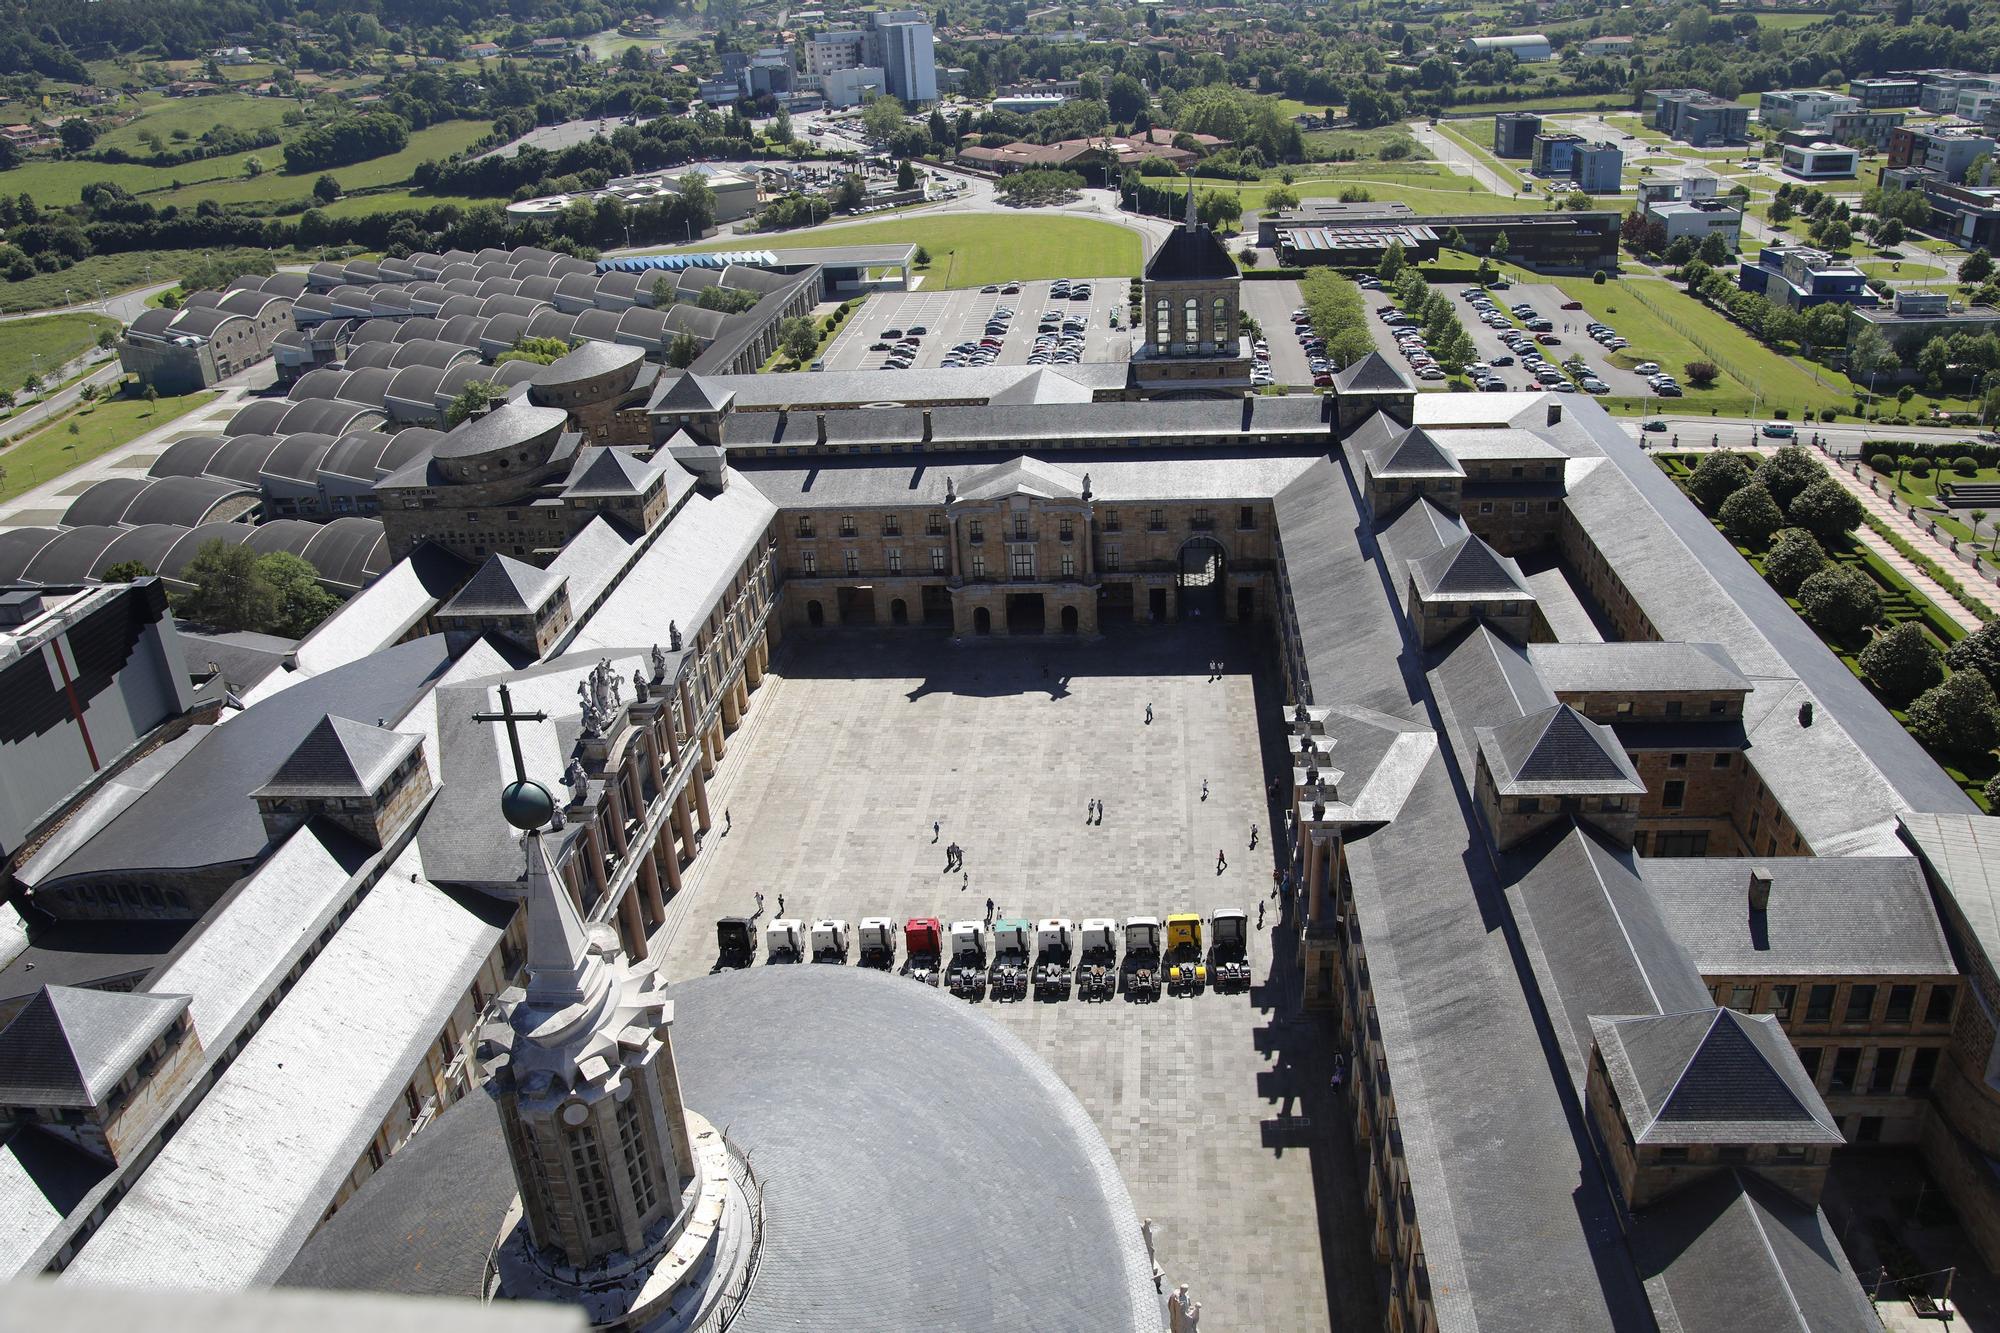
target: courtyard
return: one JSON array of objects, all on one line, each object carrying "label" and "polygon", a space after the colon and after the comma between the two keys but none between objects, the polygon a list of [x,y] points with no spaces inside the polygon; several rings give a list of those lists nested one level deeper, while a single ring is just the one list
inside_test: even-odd
[{"label": "courtyard", "polygon": [[[923,631],[794,631],[783,644],[710,788],[717,824],[654,944],[670,980],[704,975],[716,964],[715,919],[755,911],[758,890],[768,895],[762,925],[778,912],[801,918],[982,918],[989,897],[1003,916],[1124,917],[1234,907],[1271,909],[1252,941],[1254,984],[1247,993],[1090,1004],[1077,1000],[978,1005],[1044,1058],[1097,1122],[1143,1216],[1154,1218],[1165,1289],[1185,1281],[1218,1325],[1275,1329],[1379,1327],[1378,1274],[1368,1254],[1359,1179],[1344,1110],[1329,1091],[1328,1038],[1321,1020],[1297,1017],[1292,938],[1271,902],[1273,805],[1265,793],[1283,753],[1258,727],[1282,707],[1257,643],[1218,625],[1124,630],[1095,642],[1055,639],[957,646]],[[923,1058],[884,1032],[880,1049],[853,1052],[855,1077],[922,1076]],[[995,1163],[1034,1189],[1034,1162]],[[965,874],[943,870],[950,842],[963,846]],[[1105,803],[1102,825],[1085,822],[1091,799]]]}]

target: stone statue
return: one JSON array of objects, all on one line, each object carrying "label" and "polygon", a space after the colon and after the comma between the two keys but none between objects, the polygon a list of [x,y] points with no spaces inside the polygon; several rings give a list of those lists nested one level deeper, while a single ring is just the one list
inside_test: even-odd
[{"label": "stone statue", "polygon": [[946,494],[945,498],[947,504],[955,502],[956,498],[954,478],[948,475],[946,479]]},{"label": "stone statue", "polygon": [[1317,788],[1319,784],[1319,771],[1315,763],[1308,765],[1305,777],[1305,786],[1312,788]]},{"label": "stone statue", "polygon": [[641,703],[647,702],[649,697],[648,684],[644,675],[640,669],[635,668],[632,680],[634,703]]},{"label": "stone statue", "polygon": [[671,651],[678,652],[682,651],[682,636],[676,621],[670,620],[669,629],[669,638]]},{"label": "stone statue", "polygon": [[600,738],[605,734],[606,720],[605,710],[600,709],[597,705],[587,682],[580,681],[578,685],[581,723],[584,736],[592,738]]},{"label": "stone statue", "polygon": [[1303,735],[1308,733],[1310,728],[1310,716],[1306,706],[1301,702],[1295,706],[1293,721],[1297,733]]},{"label": "stone statue", "polygon": [[1082,485],[1082,499],[1089,500],[1092,498],[1092,487],[1090,474],[1087,472],[1083,474]]},{"label": "stone statue", "polygon": [[612,667],[608,658],[603,661],[605,683],[611,704],[614,708],[622,702],[624,680]]},{"label": "stone statue", "polygon": [[552,809],[550,821],[548,827],[552,830],[560,830],[566,827],[566,818],[561,807],[557,806]]},{"label": "stone statue", "polygon": [[564,772],[564,780],[570,790],[569,794],[572,802],[581,803],[587,799],[587,774],[579,759],[572,758]]},{"label": "stone statue", "polygon": [[666,675],[666,665],[665,654],[657,642],[651,648],[651,662],[654,680],[664,680]]}]

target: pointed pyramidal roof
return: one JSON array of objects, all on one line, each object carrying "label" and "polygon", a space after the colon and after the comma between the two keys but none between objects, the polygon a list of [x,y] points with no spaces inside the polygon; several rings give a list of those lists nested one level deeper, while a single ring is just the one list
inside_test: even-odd
[{"label": "pointed pyramidal roof", "polygon": [[1494,728],[1477,728],[1481,753],[1485,756],[1501,795],[1643,794],[1646,788],[1614,736],[1567,704],[1558,704]]},{"label": "pointed pyramidal roof", "polygon": [[1592,1029],[1635,1142],[1655,1144],[1730,1143],[1844,1143],[1840,1130],[1774,1018],[1720,1008],[1659,1015],[1592,1019]]},{"label": "pointed pyramidal roof", "polygon": [[641,496],[653,483],[659,470],[656,465],[640,461],[628,451],[609,447],[597,447],[583,451],[562,491],[564,498],[613,497]]},{"label": "pointed pyramidal roof", "polygon": [[578,1006],[590,1007],[603,996],[610,980],[600,957],[591,949],[588,931],[566,886],[554,871],[539,833],[530,833],[524,840],[526,859],[526,999],[531,1009],[558,1015]]},{"label": "pointed pyramidal roof", "polygon": [[421,743],[421,738],[326,713],[264,784],[250,794],[254,797],[329,796],[363,797],[374,794],[410,751]]},{"label": "pointed pyramidal roof", "polygon": [[99,1105],[142,1055],[189,1007],[190,996],[44,986],[0,1034],[0,1105],[82,1108]]},{"label": "pointed pyramidal roof", "polygon": [[718,412],[724,409],[734,396],[734,392],[718,393],[703,378],[691,372],[683,372],[665,381],[650,406],[652,410],[681,414],[696,414]]},{"label": "pointed pyramidal roof", "polygon": [[1464,469],[1452,453],[1428,432],[1418,427],[1410,427],[1365,454],[1370,474],[1383,478],[1464,478]]},{"label": "pointed pyramidal roof", "polygon": [[1501,555],[1477,535],[1470,534],[1411,564],[1411,576],[1425,599],[1458,601],[1533,600],[1533,593],[1514,559]]},{"label": "pointed pyramidal roof", "polygon": [[443,615],[511,615],[530,614],[545,604],[566,583],[566,576],[555,574],[497,552],[488,558],[472,578],[439,612]]},{"label": "pointed pyramidal roof", "polygon": [[1337,395],[1346,395],[1380,393],[1415,394],[1415,382],[1378,351],[1373,351],[1333,376],[1333,386]]}]

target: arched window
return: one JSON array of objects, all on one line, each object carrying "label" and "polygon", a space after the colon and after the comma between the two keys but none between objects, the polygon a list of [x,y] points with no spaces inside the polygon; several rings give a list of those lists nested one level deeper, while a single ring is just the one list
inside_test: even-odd
[{"label": "arched window", "polygon": [[1233,342],[1235,334],[1230,320],[1227,299],[1219,296],[1213,300],[1212,328],[1211,337],[1218,344]]},{"label": "arched window", "polygon": [[1164,297],[1157,300],[1156,307],[1154,344],[1163,349],[1172,342],[1171,327],[1171,311],[1170,302]]},{"label": "arched window", "polygon": [[1190,297],[1185,300],[1184,315],[1184,341],[1191,345],[1200,342],[1199,313],[1198,298]]}]

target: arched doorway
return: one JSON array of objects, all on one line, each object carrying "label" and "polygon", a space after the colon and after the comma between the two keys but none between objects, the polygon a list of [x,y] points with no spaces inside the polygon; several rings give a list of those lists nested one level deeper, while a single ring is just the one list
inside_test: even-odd
[{"label": "arched doorway", "polygon": [[1079,615],[1076,606],[1064,606],[1061,611],[1060,623],[1062,632],[1066,634],[1077,634],[1079,626]]},{"label": "arched doorway", "polygon": [[974,609],[973,626],[975,634],[982,635],[991,634],[991,615],[989,609],[983,606]]},{"label": "arched doorway", "polygon": [[1180,546],[1177,578],[1181,619],[1205,619],[1215,622],[1223,619],[1227,552],[1214,537],[1196,535]]},{"label": "arched doorway", "polygon": [[903,599],[898,598],[892,600],[890,608],[892,623],[899,626],[906,625],[908,621],[908,615],[906,603]]},{"label": "arched doorway", "polygon": [[824,613],[821,603],[817,600],[811,600],[807,602],[806,611],[809,625],[813,627],[820,627],[824,625]]}]

